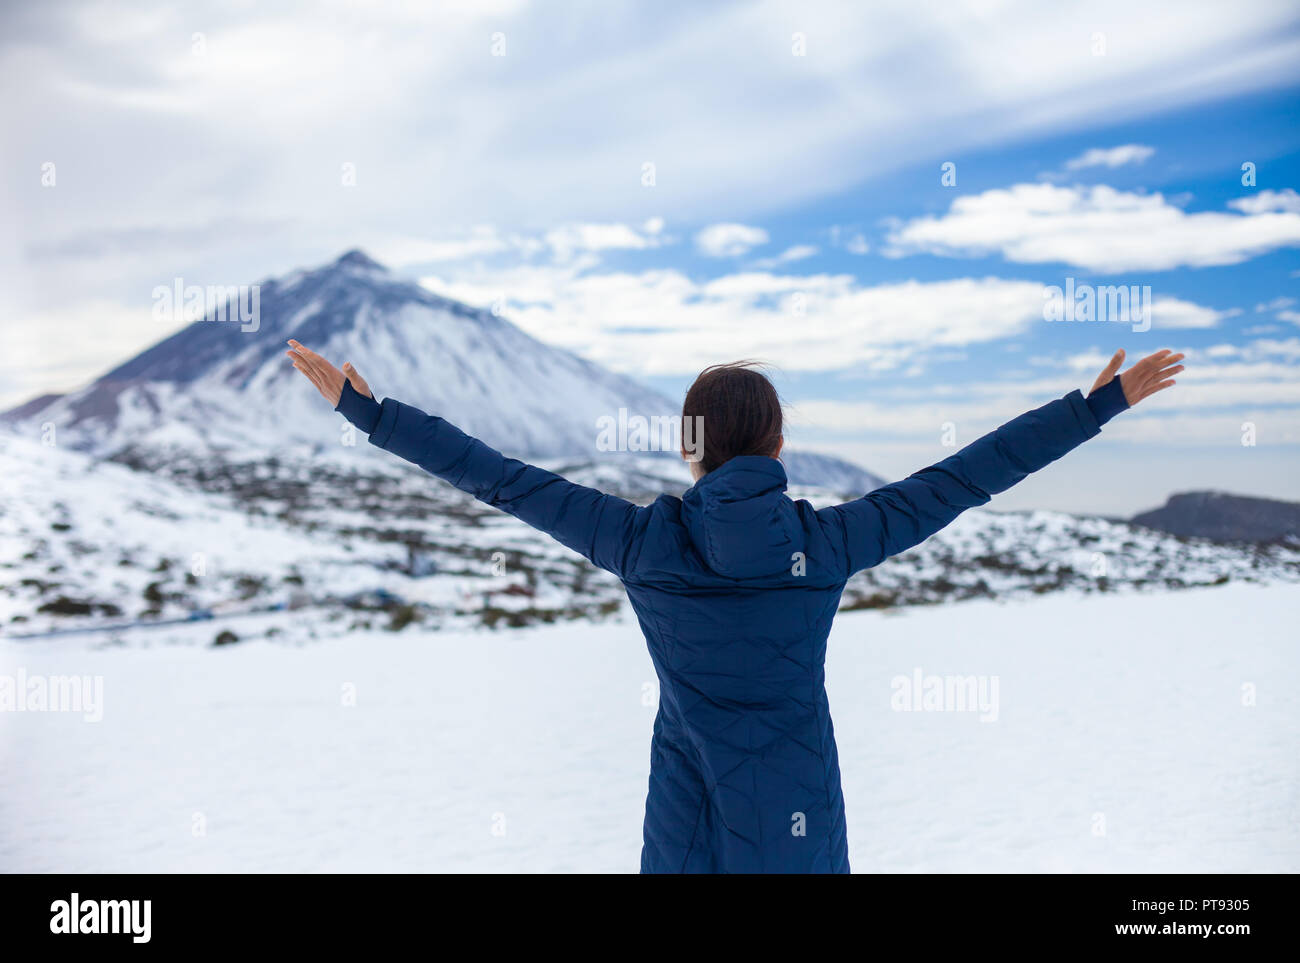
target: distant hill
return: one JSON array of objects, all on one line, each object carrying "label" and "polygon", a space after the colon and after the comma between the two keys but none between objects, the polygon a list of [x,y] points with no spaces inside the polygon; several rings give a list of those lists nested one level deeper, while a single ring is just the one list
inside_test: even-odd
[{"label": "distant hill", "polygon": [[1286,539],[1300,540],[1300,503],[1236,495],[1212,491],[1196,491],[1172,495],[1162,507],[1136,515],[1130,520],[1134,524],[1175,535],[1207,538],[1217,541],[1272,541]]}]

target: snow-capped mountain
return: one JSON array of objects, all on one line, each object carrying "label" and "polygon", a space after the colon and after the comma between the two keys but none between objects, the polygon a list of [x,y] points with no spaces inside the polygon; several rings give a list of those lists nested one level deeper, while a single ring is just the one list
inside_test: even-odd
[{"label": "snow-capped mountain", "polygon": [[[0,439],[0,635],[34,635],[90,627],[146,633],[177,620],[221,619],[221,639],[239,619],[270,619],[268,634],[421,624],[432,630],[610,618],[621,612],[623,595],[617,581],[526,525],[363,445],[340,444],[343,422],[292,369],[282,352],[290,335],[337,360],[352,360],[378,392],[433,410],[511,454],[525,456],[574,480],[644,503],[686,489],[690,474],[674,453],[599,453],[597,420],[619,414],[671,417],[679,406],[647,387],[534,339],[498,316],[450,301],[394,276],[357,251],[330,264],[262,283],[257,329],[231,321],[198,321],[72,395],[35,399],[7,414],[12,430]],[[1055,514],[972,511],[926,543],[852,579],[843,597],[843,608],[886,608],[981,597],[1005,598],[1061,591],[1093,593],[1220,584],[1229,581],[1300,581],[1300,544],[1216,544],[1118,521]],[[791,451],[784,456],[794,495],[824,505],[874,489],[880,480],[846,461]]]},{"label": "snow-capped mountain", "polygon": [[[444,416],[467,432],[512,455],[525,458],[598,457],[598,420],[620,415],[673,418],[681,406],[638,382],[536,339],[501,317],[439,296],[387,270],[360,251],[351,251],[327,265],[260,282],[256,323],[217,319],[216,311],[152,347],[72,395],[38,398],[10,412],[6,419],[33,437],[38,426],[52,422],[60,444],[108,457],[128,449],[168,447],[247,454],[250,449],[281,450],[294,445],[338,447],[342,422],[309,388],[284,357],[286,339],[292,337],[339,363],[350,359],[379,395],[393,397]],[[784,458],[793,483],[862,493],[880,485],[880,479],[839,458],[795,451]],[[684,468],[677,473],[689,484]]]}]

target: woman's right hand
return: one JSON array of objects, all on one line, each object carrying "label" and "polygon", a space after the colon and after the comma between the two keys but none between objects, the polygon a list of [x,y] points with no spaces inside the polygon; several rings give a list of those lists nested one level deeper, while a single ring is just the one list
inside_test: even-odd
[{"label": "woman's right hand", "polygon": [[367,384],[357,372],[350,362],[344,364],[343,369],[339,369],[322,357],[291,338],[287,343],[292,347],[286,354],[293,360],[293,366],[307,377],[334,408],[338,406],[345,381],[350,382],[355,390],[364,396],[373,398],[373,394]]}]

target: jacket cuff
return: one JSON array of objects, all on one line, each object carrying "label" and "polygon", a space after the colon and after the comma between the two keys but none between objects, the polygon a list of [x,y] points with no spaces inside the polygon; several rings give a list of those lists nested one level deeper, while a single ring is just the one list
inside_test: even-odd
[{"label": "jacket cuff", "polygon": [[391,398],[386,398],[381,405],[379,418],[369,438],[370,444],[386,449],[395,429],[398,415],[402,405],[398,402]]},{"label": "jacket cuff", "polygon": [[353,425],[368,435],[373,432],[380,418],[381,406],[374,398],[363,396],[352,387],[350,381],[345,380],[338,405],[334,410],[340,413]]},{"label": "jacket cuff", "polygon": [[1100,432],[1100,427],[1091,409],[1080,390],[1076,389],[1065,396],[1064,400],[1068,406],[1082,435],[1084,440],[1094,437]]},{"label": "jacket cuff", "polygon": [[1129,407],[1124,393],[1119,375],[1087,396],[1086,402],[1096,419],[1099,425],[1103,425],[1119,413]]}]

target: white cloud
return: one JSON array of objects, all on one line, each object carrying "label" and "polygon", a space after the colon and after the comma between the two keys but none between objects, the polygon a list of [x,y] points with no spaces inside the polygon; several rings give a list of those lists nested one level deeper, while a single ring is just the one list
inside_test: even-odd
[{"label": "white cloud", "polygon": [[1113,169],[1124,165],[1144,162],[1155,153],[1155,149],[1149,146],[1134,144],[1129,144],[1107,149],[1093,148],[1067,162],[1065,166],[1068,171],[1100,166]]},{"label": "white cloud", "polygon": [[709,226],[698,232],[695,237],[696,248],[703,254],[712,257],[734,257],[746,254],[753,248],[767,243],[769,239],[767,232],[761,228],[734,223],[722,223]]},{"label": "white cloud", "polygon": [[[627,4],[607,18],[525,2],[334,5],[326,18],[308,4],[202,4],[184,9],[156,0],[109,12],[88,0],[32,7],[0,30],[0,83],[25,95],[6,103],[8,127],[24,134],[0,147],[0,162],[20,173],[33,157],[58,162],[57,205],[35,178],[14,174],[0,206],[0,316],[18,316],[74,301],[105,283],[118,298],[201,264],[227,277],[254,278],[313,263],[359,244],[376,251],[367,234],[438,242],[484,222],[522,235],[543,225],[617,218],[635,226],[654,216],[693,226],[787,211],[944,152],[982,150],[1261,90],[1292,87],[1300,76],[1300,38],[1294,33],[1294,0],[1258,0],[1245,18],[1217,0],[1092,0],[1085,23],[1033,0],[881,6],[807,0],[792,24],[789,6],[773,0],[723,6],[702,18],[664,17],[651,6]],[[238,238],[213,230],[183,250],[171,241],[178,213],[199,226],[231,218],[286,226]],[[436,259],[488,256],[487,241],[470,236],[463,247],[433,247]],[[134,238],[131,259],[105,240],[130,223],[158,226]],[[1105,58],[1092,57],[1089,37],[1102,24],[1113,39]],[[808,57],[791,57],[788,37],[795,28],[810,37]],[[77,338],[81,321],[55,322],[56,341]],[[505,56],[491,56],[493,31],[506,34]],[[340,185],[342,164],[355,164],[356,187]],[[640,183],[645,162],[657,165],[656,187]],[[195,30],[206,36],[201,56],[190,44]]]},{"label": "white cloud", "polygon": [[827,231],[831,247],[841,248],[854,255],[865,255],[870,252],[871,246],[862,232],[856,229],[838,225],[832,225]]},{"label": "white cloud", "polygon": [[1284,296],[1279,296],[1267,302],[1260,303],[1255,306],[1255,311],[1259,313],[1271,311],[1275,311],[1291,307],[1297,303],[1296,298]]},{"label": "white cloud", "polygon": [[1300,213],[1273,211],[1265,213],[1185,212],[1157,193],[1148,195],[1121,191],[1105,185],[1064,187],[1047,184],[1021,184],[956,198],[945,215],[912,219],[895,228],[888,237],[894,256],[920,251],[953,257],[1001,253],[1007,260],[1023,263],[1062,262],[1098,272],[1123,272],[1234,264],[1278,248],[1300,245]]},{"label": "white cloud", "polygon": [[1252,195],[1230,201],[1228,206],[1247,214],[1261,215],[1273,212],[1300,213],[1300,195],[1293,188],[1287,188],[1280,191],[1264,190]]},{"label": "white cloud", "polygon": [[1259,339],[1239,344],[1222,343],[1203,349],[1184,349],[1190,358],[1197,359],[1201,356],[1201,352],[1214,352],[1216,356],[1226,356],[1252,363],[1277,362],[1300,363],[1300,337],[1290,337],[1284,340],[1272,339]]},{"label": "white cloud", "polygon": [[819,253],[819,249],[812,245],[796,245],[788,248],[778,256],[762,259],[754,262],[753,267],[766,270],[812,257]]},{"label": "white cloud", "polygon": [[641,233],[631,226],[615,223],[596,224],[592,223],[567,225],[548,232],[544,239],[559,260],[568,260],[576,252],[598,252],[610,250],[641,250],[659,246],[666,241],[659,233],[664,225],[662,219],[652,219],[647,226],[655,228]]},{"label": "white cloud", "polygon": [[[1032,0],[889,6],[804,2],[792,27],[788,7],[773,0],[723,6],[704,19],[665,18],[652,7],[629,5],[607,18],[520,3],[338,5],[323,19],[308,5],[207,4],[183,11],[157,0],[107,12],[97,4],[75,0],[8,20],[0,36],[0,82],[25,94],[6,105],[9,127],[24,134],[0,147],[0,162],[16,171],[0,209],[0,317],[46,316],[49,344],[71,344],[100,326],[75,303],[88,290],[120,302],[198,264],[221,279],[251,279],[318,262],[358,244],[394,264],[538,257],[551,250],[537,232],[567,220],[586,225],[617,217],[641,238],[662,236],[663,224],[762,219],[945,152],[983,149],[1294,83],[1300,75],[1293,0],[1259,0],[1244,18],[1215,0],[1135,4],[1128,0],[1095,0],[1086,19],[1120,38],[1102,59],[1090,55],[1090,27]],[[174,243],[177,211],[188,224],[218,224],[223,218],[282,226],[281,230],[204,230],[193,244]],[[26,143],[60,165],[57,190],[39,189]],[[126,357],[144,346],[123,326],[102,349],[101,358]],[[579,233],[568,249],[576,260],[614,236]],[[676,304],[655,288],[623,293],[620,303]],[[810,36],[809,57],[790,57],[790,30]],[[155,225],[133,237],[129,253],[115,239],[124,226]],[[505,32],[506,57],[492,57],[488,37]],[[873,364],[912,349],[873,346]],[[195,29],[205,32],[206,53],[196,57],[189,42]],[[646,161],[657,165],[656,187],[640,183]],[[1275,198],[1260,216],[1294,216]],[[787,329],[770,333],[769,345],[798,341]],[[355,165],[356,187],[339,182],[344,163]],[[693,291],[667,273],[652,284]],[[591,289],[614,291],[618,281],[591,282]],[[726,315],[743,326],[750,313]],[[20,377],[6,358],[5,377]]]},{"label": "white cloud", "polygon": [[575,255],[616,250],[643,250],[670,245],[674,239],[662,233],[664,222],[662,218],[651,218],[639,229],[621,223],[578,223],[561,225],[540,236],[502,233],[494,226],[482,225],[459,237],[436,239],[402,236],[383,236],[363,244],[380,262],[392,267],[435,262],[455,262],[480,257],[509,253],[529,258],[547,250],[559,261],[570,261]]},{"label": "white cloud", "polygon": [[[1186,370],[1175,377],[1177,384],[1105,426],[1106,438],[1131,442],[1198,445],[1217,444],[1239,446],[1241,423],[1247,417],[1267,425],[1270,443],[1300,443],[1300,379],[1295,378],[1295,362],[1300,360],[1300,338],[1286,341],[1258,341],[1240,345],[1219,345],[1200,350],[1186,349]],[[1077,388],[1086,392],[1109,358],[1108,352],[1094,349],[1072,355],[1030,359],[1036,367],[1058,368],[1060,375],[1025,381],[990,380],[958,384],[928,384],[919,389],[880,391],[870,402],[804,398],[795,405],[794,421],[801,428],[844,439],[870,437],[910,440],[936,438],[946,421],[958,427],[959,443],[967,443],[1022,411]],[[1141,354],[1130,350],[1125,369],[1140,359]]]},{"label": "white cloud", "polygon": [[[870,371],[901,370],[917,360],[932,358],[934,352],[1015,337],[1043,324],[1043,286],[1036,282],[985,277],[923,282],[911,281],[865,286],[849,275],[817,274],[800,275],[750,270],[699,281],[671,268],[634,273],[585,271],[562,265],[533,265],[496,271],[428,277],[423,282],[435,292],[477,305],[501,300],[507,317],[541,339],[558,343],[601,363],[633,374],[686,374],[723,359],[750,356],[778,360],[788,370],[833,371],[859,366]],[[1217,317],[1215,310],[1172,298],[1156,301],[1152,323],[1157,327],[1206,327]]]},{"label": "white cloud", "polygon": [[1154,297],[1151,309],[1152,327],[1157,330],[1192,328],[1209,328],[1215,326],[1228,314],[1214,309],[1181,299],[1165,296]]},{"label": "white cloud", "polygon": [[480,226],[465,236],[440,240],[406,236],[386,237],[367,245],[368,250],[383,264],[396,267],[414,263],[456,261],[473,257],[500,253],[520,246],[520,241],[504,238],[491,226]]}]

